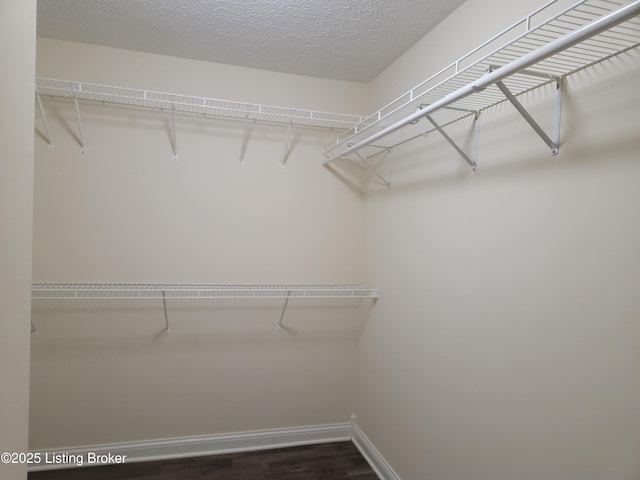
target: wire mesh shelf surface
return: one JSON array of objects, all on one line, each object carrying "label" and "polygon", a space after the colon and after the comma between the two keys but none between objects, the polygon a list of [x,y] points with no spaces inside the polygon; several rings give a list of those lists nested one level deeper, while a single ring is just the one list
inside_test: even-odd
[{"label": "wire mesh shelf surface", "polygon": [[[476,81],[489,71],[509,64],[536,50],[616,11],[624,8],[637,14],[640,9],[640,0],[582,0],[557,13],[558,0],[553,0],[511,26],[399,97],[342,134],[324,150],[328,162],[348,155],[352,146],[366,143],[369,137],[398,122],[419,110]],[[636,15],[627,20],[538,62],[533,66],[505,78],[504,83],[515,96],[640,45],[640,21]],[[454,108],[442,108],[432,113],[432,118],[442,126],[455,122],[506,100],[498,88],[492,87],[479,90],[457,101]],[[368,157],[435,129],[416,123],[375,139],[376,145],[364,145],[355,152],[364,157]]]},{"label": "wire mesh shelf surface", "polygon": [[32,285],[32,300],[102,300],[177,299],[290,299],[299,298],[303,299],[378,298],[379,294],[378,290],[355,284],[339,285],[261,285],[257,284],[237,285],[168,284],[90,284],[36,283]]},{"label": "wire mesh shelf surface", "polygon": [[209,98],[151,91],[39,77],[36,81],[36,91],[42,96],[72,98],[81,100],[163,111],[173,111],[177,114],[231,119],[269,123],[288,124],[313,127],[332,128],[344,130],[360,122],[362,117],[356,115],[247,103]]}]

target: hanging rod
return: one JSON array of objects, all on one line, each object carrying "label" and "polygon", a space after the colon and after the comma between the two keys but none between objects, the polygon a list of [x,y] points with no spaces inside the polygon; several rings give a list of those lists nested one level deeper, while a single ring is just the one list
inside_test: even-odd
[{"label": "hanging rod", "polygon": [[[437,73],[344,133],[325,149],[324,166],[341,158],[355,159],[350,154],[360,152],[358,156],[367,158],[374,155],[379,147],[390,148],[434,130],[421,125],[418,121],[430,114],[442,127],[472,115],[448,108],[452,103],[463,109],[481,111],[506,100],[498,88],[489,88],[502,80],[514,95],[518,95],[622,52],[640,45],[640,22],[632,20],[640,13],[640,0],[628,2],[621,0],[583,0],[533,27],[534,16],[544,12],[558,1],[553,0],[481,45],[468,54]],[[473,62],[472,57],[491,48],[500,38],[523,26],[526,32]],[[535,65],[534,76],[528,68]],[[489,72],[489,68],[496,65],[500,67]]]},{"label": "hanging rod", "polygon": [[153,299],[163,300],[188,299],[198,300],[215,299],[347,299],[369,298],[376,300],[379,296],[379,291],[357,284],[335,285],[262,285],[255,284],[239,285],[130,284],[109,284],[91,283],[75,284],[53,283],[37,283],[32,285],[32,301],[53,300],[130,300]]},{"label": "hanging rod", "polygon": [[244,120],[255,122],[338,129],[343,130],[351,127],[363,120],[362,116],[347,114],[266,105],[168,93],[73,81],[37,77],[36,82],[36,90],[42,97],[59,97],[146,109],[172,112],[176,114],[227,119]]}]

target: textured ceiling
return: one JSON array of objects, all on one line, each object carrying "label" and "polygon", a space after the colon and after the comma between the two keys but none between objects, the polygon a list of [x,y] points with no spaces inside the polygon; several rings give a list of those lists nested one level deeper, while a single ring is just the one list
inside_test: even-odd
[{"label": "textured ceiling", "polygon": [[40,36],[102,45],[290,73],[337,79],[369,82],[465,0],[38,0],[38,32]]}]

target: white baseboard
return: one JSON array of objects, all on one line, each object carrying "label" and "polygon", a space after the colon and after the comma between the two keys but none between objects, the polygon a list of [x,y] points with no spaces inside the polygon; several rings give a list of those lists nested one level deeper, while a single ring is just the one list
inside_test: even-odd
[{"label": "white baseboard", "polygon": [[351,439],[381,480],[401,480],[401,479],[391,466],[375,447],[364,433],[357,425],[352,416],[351,429]]},{"label": "white baseboard", "polygon": [[[63,448],[47,451],[30,451],[37,463],[30,464],[29,471],[60,469],[110,463],[122,463],[123,458],[118,459],[115,455],[126,456],[123,461],[128,463],[230,453],[248,451],[254,451],[304,445],[350,440],[352,429],[349,423],[256,431],[204,436],[184,437],[136,442],[96,445],[84,447]],[[102,458],[99,463],[95,463],[96,455],[110,455],[112,459]]]}]

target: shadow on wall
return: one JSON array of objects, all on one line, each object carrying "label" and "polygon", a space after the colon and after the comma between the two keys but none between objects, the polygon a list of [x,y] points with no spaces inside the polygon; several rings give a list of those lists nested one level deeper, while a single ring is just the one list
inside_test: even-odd
[{"label": "shadow on wall", "polygon": [[[353,341],[358,337],[375,305],[375,299],[333,301],[329,304],[320,300],[313,301],[292,299],[285,308],[281,300],[261,300],[173,301],[165,313],[161,304],[149,300],[97,302],[77,300],[73,303],[57,301],[41,301],[32,308],[32,320],[37,332],[32,343],[34,351],[55,351],[61,349],[126,349],[138,346],[149,348],[178,348],[182,345],[229,349],[251,344],[279,345],[290,342],[320,342]],[[167,320],[170,333],[165,332]]]}]

